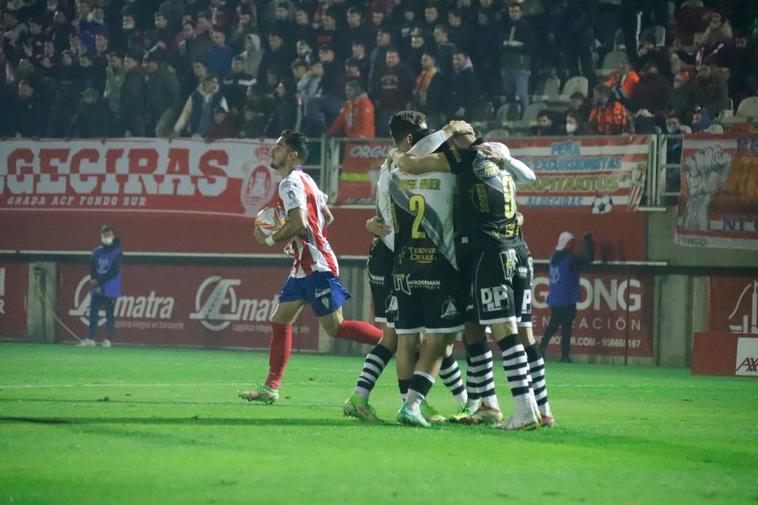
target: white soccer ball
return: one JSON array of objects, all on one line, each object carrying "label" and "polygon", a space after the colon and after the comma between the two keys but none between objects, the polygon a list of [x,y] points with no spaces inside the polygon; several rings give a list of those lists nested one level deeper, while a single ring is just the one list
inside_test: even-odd
[{"label": "white soccer ball", "polygon": [[271,235],[280,229],[284,224],[286,220],[286,215],[283,209],[277,206],[268,206],[259,211],[256,217],[255,224],[265,235]]},{"label": "white soccer ball", "polygon": [[606,194],[607,195],[597,195],[593,201],[591,210],[592,214],[606,214],[611,212],[613,208],[613,202],[611,196]]}]

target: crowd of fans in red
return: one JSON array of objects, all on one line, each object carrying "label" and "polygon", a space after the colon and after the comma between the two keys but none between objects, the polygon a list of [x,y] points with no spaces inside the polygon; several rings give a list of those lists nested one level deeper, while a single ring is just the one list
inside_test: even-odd
[{"label": "crowd of fans in red", "polygon": [[[453,118],[492,123],[501,104],[516,103],[516,120],[522,115],[537,86],[546,79],[583,75],[589,80],[588,95],[572,94],[568,109],[548,109],[539,113],[533,135],[563,135],[701,131],[728,114],[741,99],[758,94],[758,2],[749,0],[446,0],[304,0],[7,0],[0,8],[0,136],[71,138],[136,136],[226,138],[274,137],[285,128],[298,128],[310,136],[386,137],[388,118],[396,111],[411,107],[427,114],[431,127]],[[627,55],[610,76],[598,72],[605,54],[621,49]]]}]

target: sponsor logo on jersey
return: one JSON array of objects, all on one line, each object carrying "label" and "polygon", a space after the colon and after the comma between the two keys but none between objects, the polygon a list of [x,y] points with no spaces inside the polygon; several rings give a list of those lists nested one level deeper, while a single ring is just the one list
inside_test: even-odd
[{"label": "sponsor logo on jersey", "polygon": [[452,319],[456,318],[460,316],[460,314],[453,299],[449,298],[442,304],[441,317],[443,319]]},{"label": "sponsor logo on jersey", "polygon": [[433,290],[439,290],[441,286],[441,281],[437,280],[412,279],[410,275],[404,274],[394,274],[394,287],[395,291],[403,292],[408,295],[411,295],[413,289]]},{"label": "sponsor logo on jersey", "polygon": [[331,288],[328,288],[320,290],[315,290],[314,294],[316,298],[318,298],[331,294]]},{"label": "sponsor logo on jersey", "polygon": [[509,307],[509,300],[506,286],[501,285],[491,288],[484,288],[480,289],[480,297],[481,303],[485,312],[492,312],[502,310]]},{"label": "sponsor logo on jersey", "polygon": [[[117,319],[158,320],[167,320],[172,319],[175,300],[172,296],[159,296],[156,291],[151,290],[147,295],[133,296],[122,295],[116,300],[114,314]],[[89,326],[89,312],[91,300],[90,289],[90,276],[86,275],[79,282],[74,293],[74,307],[67,313],[73,317],[78,317],[84,325]],[[98,327],[105,323],[105,317],[100,317],[98,321]]]},{"label": "sponsor logo on jersey", "polygon": [[196,292],[195,301],[195,311],[189,315],[191,320],[199,320],[204,327],[212,331],[220,331],[225,329],[233,322],[250,321],[264,322],[269,320],[276,306],[277,297],[271,300],[247,299],[238,297],[235,289],[241,285],[241,279],[227,279],[220,276],[210,276],[201,283]]}]

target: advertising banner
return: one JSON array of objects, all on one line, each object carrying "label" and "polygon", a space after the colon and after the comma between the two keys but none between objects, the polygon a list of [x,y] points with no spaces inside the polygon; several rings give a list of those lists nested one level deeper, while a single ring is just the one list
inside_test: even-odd
[{"label": "advertising banner", "polygon": [[681,184],[675,238],[675,243],[686,246],[758,249],[758,176],[758,136],[702,135],[688,135],[684,137],[681,173]]},{"label": "advertising banner", "polygon": [[[652,275],[638,272],[629,275],[622,273],[583,273],[580,283],[580,298],[573,327],[571,352],[577,354],[630,356],[639,357],[653,357],[652,331],[653,319],[653,300],[654,284]],[[549,322],[550,310],[547,301],[549,286],[549,279],[544,272],[537,272],[534,282],[533,319],[535,337],[539,340]],[[548,351],[560,352],[560,330],[551,340]]]},{"label": "advertising banner", "polygon": [[[643,194],[649,147],[649,136],[609,137],[581,138],[559,137],[524,139],[503,139],[513,156],[523,161],[537,173],[538,179],[535,183],[518,188],[518,203],[527,207],[569,210],[598,214],[635,211]],[[344,204],[373,204],[378,170],[392,146],[389,142],[361,142],[345,143],[338,202]]]},{"label": "advertising banner", "polygon": [[758,274],[753,276],[721,275],[711,276],[709,280],[709,332],[726,332],[758,335]]},{"label": "advertising banner", "polygon": [[28,266],[24,263],[17,263],[1,262],[0,267],[0,339],[25,339],[27,327]]},{"label": "advertising banner", "polygon": [[[116,323],[115,343],[212,347],[267,348],[272,333],[268,321],[276,306],[280,289],[289,272],[289,268],[272,266],[234,267],[139,265],[125,265],[123,272],[123,295],[118,299],[115,307]],[[61,265],[60,312],[65,323],[82,338],[88,333],[90,300],[88,268],[83,265]],[[318,322],[307,307],[293,326],[293,349],[318,350]],[[104,338],[105,317],[103,312],[98,322],[98,340]]]}]

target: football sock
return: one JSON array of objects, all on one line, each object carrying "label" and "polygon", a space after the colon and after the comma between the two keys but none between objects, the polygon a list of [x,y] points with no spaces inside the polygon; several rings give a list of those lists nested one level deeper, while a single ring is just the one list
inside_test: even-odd
[{"label": "football sock", "polygon": [[375,345],[379,343],[382,337],[382,330],[373,325],[362,321],[350,321],[344,320],[336,334],[337,338],[348,340],[365,344],[370,344]]},{"label": "football sock", "polygon": [[278,390],[286,366],[291,353],[292,343],[292,326],[271,322],[273,332],[270,343],[269,358],[269,373],[265,383],[268,387]]},{"label": "football sock", "polygon": [[531,385],[539,410],[542,415],[552,416],[547,392],[545,374],[545,365],[544,360],[539,351],[538,345],[534,344],[525,348],[531,375],[532,381]]},{"label": "football sock", "polygon": [[495,391],[493,367],[494,368],[493,355],[486,342],[480,342],[466,346],[467,360],[468,364],[467,373],[467,387],[469,399],[469,410],[476,411],[479,407],[480,403],[482,402],[489,407],[499,408]]},{"label": "football sock", "polygon": [[393,356],[392,352],[381,344],[377,344],[366,356],[364,362],[362,371],[357,381],[354,393],[368,400],[370,393],[374,387],[376,382]]},{"label": "football sock", "polygon": [[439,376],[442,380],[444,384],[454,397],[459,406],[467,405],[468,396],[462,380],[461,373],[457,360],[451,355],[443,358]]},{"label": "football sock", "polygon": [[412,413],[419,413],[421,405],[435,382],[432,376],[423,372],[415,371],[408,392],[406,403],[408,411]]},{"label": "football sock", "polygon": [[404,403],[407,399],[408,391],[411,383],[411,379],[398,379],[398,385],[402,400]]},{"label": "football sock", "polygon": [[529,384],[529,366],[526,353],[523,346],[519,341],[518,335],[514,334],[506,337],[497,343],[502,352],[503,367],[513,396],[514,398],[527,397],[530,391]]}]

